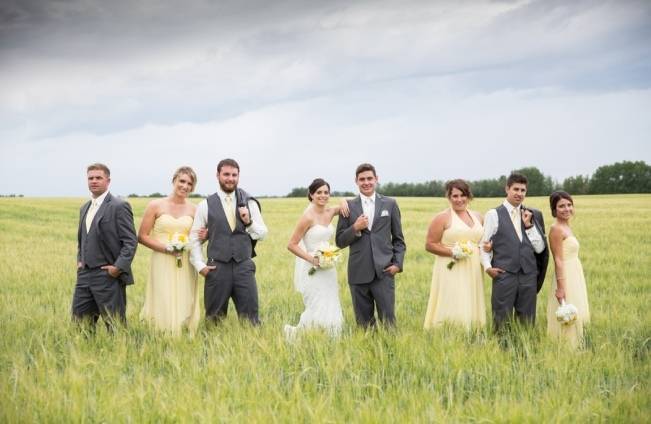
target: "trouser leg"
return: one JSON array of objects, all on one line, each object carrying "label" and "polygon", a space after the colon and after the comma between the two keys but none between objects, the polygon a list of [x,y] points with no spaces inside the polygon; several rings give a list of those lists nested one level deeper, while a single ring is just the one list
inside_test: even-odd
[{"label": "trouser leg", "polygon": [[223,262],[214,262],[216,268],[208,273],[205,278],[204,291],[204,301],[206,313],[206,319],[210,321],[216,321],[227,316],[228,308],[228,303],[232,292],[233,282],[233,262],[221,263]]},{"label": "trouser leg", "polygon": [[535,273],[529,274],[524,274],[520,273],[517,275],[518,279],[517,293],[514,304],[516,316],[521,323],[529,325],[533,325],[535,321],[536,311],[537,289],[537,277]]},{"label": "trouser leg", "polygon": [[85,322],[90,324],[93,328],[100,315],[100,310],[93,296],[89,286],[90,282],[89,270],[83,269],[79,269],[77,275],[77,280],[74,291],[71,308],[72,316],[73,321],[80,323]]},{"label": "trouser leg", "polygon": [[361,327],[366,328],[375,325],[374,308],[374,302],[370,287],[370,283],[366,284],[349,284],[357,324]]},{"label": "trouser leg", "polygon": [[379,320],[384,324],[388,326],[395,326],[396,321],[395,314],[395,284],[394,277],[388,273],[379,278],[378,278],[371,283],[370,288],[377,308]]},{"label": "trouser leg", "polygon": [[256,266],[252,258],[238,263],[233,263],[233,291],[232,296],[238,315],[242,319],[248,319],[252,324],[257,325],[260,323],[258,309],[258,296],[257,285],[255,277]]},{"label": "trouser leg", "polygon": [[118,279],[113,277],[105,270],[101,269],[93,270],[93,277],[90,285],[90,289],[93,296],[98,307],[99,311],[109,330],[113,330],[116,324],[126,325],[126,286]]},{"label": "trouser leg", "polygon": [[517,275],[507,272],[505,272],[498,275],[497,278],[493,279],[492,288],[491,301],[493,321],[494,326],[493,330],[500,333],[511,318],[512,318],[513,310],[518,289],[518,280]]}]

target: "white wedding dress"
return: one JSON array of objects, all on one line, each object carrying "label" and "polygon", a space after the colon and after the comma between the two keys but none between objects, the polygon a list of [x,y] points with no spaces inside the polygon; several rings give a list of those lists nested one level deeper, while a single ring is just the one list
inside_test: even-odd
[{"label": "white wedding dress", "polygon": [[[295,326],[285,325],[285,334],[288,340],[293,340],[301,328],[325,328],[331,335],[335,336],[340,333],[343,323],[343,316],[338,293],[337,272],[336,268],[319,269],[312,275],[308,274],[311,264],[297,256],[294,279],[296,288],[303,296],[305,311],[301,314],[299,323]],[[305,250],[311,254],[315,252],[323,242],[328,243],[335,231],[331,224],[327,226],[316,224],[307,230],[302,240]]]}]

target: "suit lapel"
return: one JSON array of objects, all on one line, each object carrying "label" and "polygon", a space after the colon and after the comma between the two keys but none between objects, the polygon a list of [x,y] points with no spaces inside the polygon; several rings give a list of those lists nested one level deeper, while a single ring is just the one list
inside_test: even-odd
[{"label": "suit lapel", "polygon": [[[107,193],[107,195],[102,203],[100,207],[95,215],[91,224],[91,229],[96,228],[98,228],[98,224],[102,218],[112,199],[111,193]],[[90,233],[90,228],[89,231]]]},{"label": "suit lapel", "polygon": [[356,212],[357,216],[359,216],[363,214],[363,209],[361,199],[362,198],[358,195],[351,203],[354,207],[355,205],[355,211],[353,212]]},{"label": "suit lapel", "polygon": [[372,225],[372,229],[375,229],[377,224],[380,217],[381,211],[384,203],[383,198],[381,195],[376,193],[375,206],[374,216]]},{"label": "suit lapel", "polygon": [[86,215],[90,207],[91,203],[91,201],[87,201],[82,207],[81,211],[80,216],[78,231],[78,242],[81,243],[82,232],[84,229],[85,225],[85,221]]}]

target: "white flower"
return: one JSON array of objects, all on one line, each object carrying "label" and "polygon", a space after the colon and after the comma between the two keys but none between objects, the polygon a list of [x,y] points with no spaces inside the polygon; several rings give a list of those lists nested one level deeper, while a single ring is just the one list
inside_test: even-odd
[{"label": "white flower", "polygon": [[[180,253],[188,247],[188,236],[184,233],[179,233],[177,232],[173,234],[169,234],[168,238],[168,242],[165,249],[169,252],[174,253]],[[182,266],[182,261],[180,255],[177,255],[177,266],[180,267]]]},{"label": "white flower", "polygon": [[558,321],[563,325],[570,325],[576,321],[578,314],[578,309],[573,305],[565,302],[564,298],[561,302],[561,306],[559,306],[555,313],[557,321]]}]

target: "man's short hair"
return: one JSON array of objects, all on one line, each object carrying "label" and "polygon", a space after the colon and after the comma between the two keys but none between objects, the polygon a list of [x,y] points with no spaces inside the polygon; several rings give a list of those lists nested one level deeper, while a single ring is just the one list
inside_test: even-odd
[{"label": "man's short hair", "polygon": [[376,171],[374,166],[372,164],[366,163],[362,163],[357,167],[356,172],[356,180],[360,173],[368,171],[372,171],[373,175],[377,177]]},{"label": "man's short hair", "polygon": [[220,161],[217,166],[217,172],[220,173],[223,166],[229,166],[235,168],[239,171],[240,169],[239,164],[233,159],[228,158]]},{"label": "man's short hair", "polygon": [[87,173],[91,171],[92,170],[99,170],[103,171],[106,177],[110,177],[110,171],[108,167],[104,164],[100,163],[93,163],[87,167]]},{"label": "man's short hair", "polygon": [[514,183],[518,183],[523,184],[526,186],[528,185],[528,181],[527,177],[522,174],[518,173],[511,173],[507,179],[506,184],[507,187],[511,187]]}]

